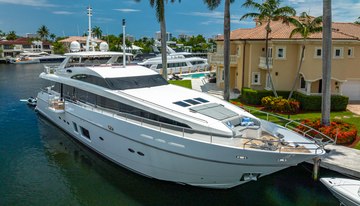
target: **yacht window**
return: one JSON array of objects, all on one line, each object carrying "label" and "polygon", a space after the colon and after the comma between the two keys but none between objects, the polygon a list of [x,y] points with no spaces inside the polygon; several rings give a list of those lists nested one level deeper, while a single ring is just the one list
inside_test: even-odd
[{"label": "yacht window", "polygon": [[184,100],[184,101],[193,105],[201,104],[201,103],[192,99],[186,99],[188,100]]},{"label": "yacht window", "polygon": [[196,100],[200,102],[205,103],[210,102],[202,98],[193,98]]},{"label": "yacht window", "polygon": [[107,78],[105,79],[108,84],[109,88],[115,90],[120,90],[133,89],[150,87],[154,87],[158,86],[167,85],[168,83],[161,75],[157,74],[156,75],[138,76],[131,77],[111,78]]},{"label": "yacht window", "polygon": [[75,79],[82,81],[99,86],[107,88],[109,88],[109,87],[106,82],[105,79],[102,78],[97,76],[82,74],[79,74],[75,75],[70,78]]},{"label": "yacht window", "polygon": [[91,139],[90,136],[89,130],[86,129],[80,126],[81,130],[81,132],[82,136],[87,137],[85,138]]},{"label": "yacht window", "polygon": [[192,105],[186,103],[182,101],[177,101],[179,102],[174,102],[174,104],[184,107],[187,107]]}]

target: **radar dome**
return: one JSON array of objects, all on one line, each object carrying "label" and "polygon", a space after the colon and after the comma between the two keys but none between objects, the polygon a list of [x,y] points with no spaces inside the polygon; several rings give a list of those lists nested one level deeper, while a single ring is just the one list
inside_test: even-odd
[{"label": "radar dome", "polygon": [[107,43],[105,42],[101,42],[100,45],[100,51],[104,51],[102,52],[108,51],[109,47]]},{"label": "radar dome", "polygon": [[80,43],[76,41],[72,41],[74,42],[71,42],[70,47],[70,51],[73,52],[79,52],[80,50]]}]

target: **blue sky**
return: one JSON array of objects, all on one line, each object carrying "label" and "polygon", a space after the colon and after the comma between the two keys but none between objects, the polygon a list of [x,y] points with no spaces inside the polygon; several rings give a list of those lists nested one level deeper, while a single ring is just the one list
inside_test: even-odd
[{"label": "blue sky", "polygon": [[[87,25],[86,6],[91,5],[93,9],[92,26],[99,26],[102,30],[104,34],[114,34],[118,35],[121,31],[121,19],[125,18],[127,22],[127,33],[138,38],[145,36],[150,37],[154,37],[156,31],[160,30],[155,15],[155,9],[150,7],[149,0],[142,0],[138,3],[132,0],[0,0],[0,30],[7,32],[14,30],[19,35],[24,35],[27,33],[35,33],[41,25],[45,25],[49,28],[50,32],[60,36],[82,35],[87,29]],[[166,19],[167,31],[172,33],[176,37],[182,33],[190,35],[202,34],[206,37],[211,37],[214,35],[223,33],[223,5],[211,12],[203,3],[203,0],[181,0],[181,3],[177,2],[173,4],[168,3],[166,7]],[[333,16],[333,21],[340,22],[354,22],[360,15],[360,0],[332,0]],[[283,0],[281,5],[288,5],[294,7],[298,13],[305,11],[314,16],[318,16],[322,15],[322,0]],[[250,19],[243,21],[239,20],[242,15],[252,11],[241,7],[244,0],[237,0],[231,6],[231,30],[239,28],[246,28],[254,26],[254,22]]]}]

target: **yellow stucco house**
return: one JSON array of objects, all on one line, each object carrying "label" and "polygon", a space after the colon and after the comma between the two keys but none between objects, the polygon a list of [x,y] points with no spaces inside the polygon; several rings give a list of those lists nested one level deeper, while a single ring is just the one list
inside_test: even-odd
[{"label": "yellow stucco house", "polygon": [[[241,90],[242,87],[247,87],[258,90],[269,89],[265,59],[265,24],[256,23],[255,28],[242,29],[238,29],[231,32],[230,83],[231,89],[236,89]],[[349,23],[332,23],[332,36],[333,40],[332,49],[332,59],[331,90],[333,94],[338,94],[349,96],[349,101],[360,100],[360,25]],[[288,91],[291,89],[301,57],[301,47],[303,40],[300,35],[296,35],[291,38],[289,38],[291,32],[295,26],[283,24],[281,21],[274,21],[270,23],[272,31],[269,36],[269,60],[272,77],[276,90]],[[308,95],[316,95],[322,92],[322,33],[318,33],[310,36],[306,41],[306,48],[301,73],[296,90]],[[224,86],[223,69],[223,37],[217,38],[217,53],[209,54],[208,59],[213,69],[216,69],[217,75],[217,84],[220,88]]]}]

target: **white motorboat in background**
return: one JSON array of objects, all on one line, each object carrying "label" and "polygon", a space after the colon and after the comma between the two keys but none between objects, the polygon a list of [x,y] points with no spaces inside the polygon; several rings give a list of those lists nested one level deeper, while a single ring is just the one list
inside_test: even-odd
[{"label": "white motorboat in background", "polygon": [[[209,65],[206,59],[192,55],[192,53],[184,52],[175,52],[174,50],[167,46],[167,68],[168,74],[192,73],[197,72],[201,72],[208,71],[209,69]],[[162,71],[162,58],[163,57],[160,56],[156,57],[150,58],[137,64],[144,66],[153,70],[159,73],[163,72]]]},{"label": "white motorboat in background", "polygon": [[320,180],[331,192],[343,205],[350,206],[359,206],[360,204],[360,181],[358,180],[349,179],[345,178],[321,178]]},{"label": "white motorboat in background", "polygon": [[19,57],[11,59],[10,62],[10,63],[19,64],[25,64],[44,63],[53,63],[62,62],[65,58],[65,56],[59,55],[50,54],[46,52],[22,52],[24,53],[20,53]]}]

